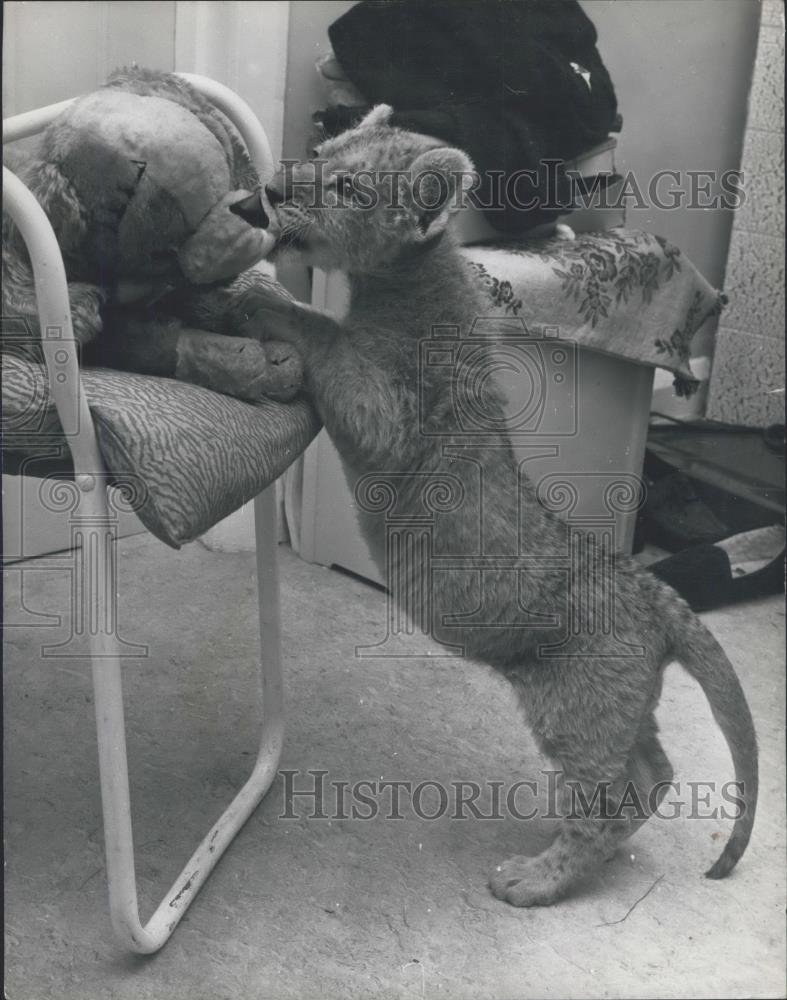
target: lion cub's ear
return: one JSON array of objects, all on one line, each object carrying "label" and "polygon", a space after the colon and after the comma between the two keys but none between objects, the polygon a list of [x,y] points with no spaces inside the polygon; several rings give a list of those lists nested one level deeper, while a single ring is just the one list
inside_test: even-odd
[{"label": "lion cub's ear", "polygon": [[385,104],[379,104],[372,108],[361,121],[357,124],[356,128],[363,129],[377,127],[389,124],[390,119],[395,110],[389,105]]},{"label": "lion cub's ear", "polygon": [[464,192],[470,188],[475,177],[474,167],[468,156],[460,150],[452,147],[438,147],[420,154],[410,166],[410,178],[412,197],[412,210],[417,216],[417,239],[425,241],[434,238],[444,231],[452,214],[464,207]]}]

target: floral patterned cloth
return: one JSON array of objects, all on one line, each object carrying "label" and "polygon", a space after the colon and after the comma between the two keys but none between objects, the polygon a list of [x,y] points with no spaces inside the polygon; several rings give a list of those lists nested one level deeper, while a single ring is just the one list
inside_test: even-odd
[{"label": "floral patterned cloth", "polygon": [[577,235],[575,241],[557,237],[478,244],[462,248],[486,290],[496,313],[521,318],[528,329],[557,327],[561,337],[587,347],[644,364],[665,368],[674,372],[676,393],[691,396],[699,384],[689,365],[691,338],[706,321],[719,314],[727,298],[711,286],[679,249],[662,238],[646,232],[617,228],[602,232]]}]

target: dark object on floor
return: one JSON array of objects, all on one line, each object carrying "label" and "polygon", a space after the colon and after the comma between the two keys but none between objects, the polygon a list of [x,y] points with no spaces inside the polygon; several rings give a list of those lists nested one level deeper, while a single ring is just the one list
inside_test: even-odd
[{"label": "dark object on floor", "polygon": [[679,593],[695,612],[709,610],[727,603],[732,576],[730,563],[726,552],[709,543],[692,547],[653,564],[648,567],[653,573]]},{"label": "dark object on floor", "polygon": [[[468,152],[483,180],[477,194],[486,203],[497,200],[499,206],[485,211],[489,223],[502,232],[519,232],[558,218],[573,204],[571,185],[565,173],[544,168],[545,160],[570,161],[597,145],[622,126],[612,83],[596,47],[597,31],[576,0],[533,0],[503,3],[484,0],[390,0],[384,3],[361,2],[329,26],[329,36],[337,59],[347,77],[371,104],[386,103],[394,107],[393,125],[439,138]],[[520,171],[538,172],[538,178],[520,174],[511,200],[493,198],[494,178],[489,171],[502,172],[505,179]],[[347,108],[320,113],[326,130],[336,132],[352,123]]]},{"label": "dark object on floor", "polygon": [[772,451],[784,457],[785,449],[785,424],[774,424],[766,428],[763,432],[763,439],[766,446]]},{"label": "dark object on floor", "polygon": [[646,464],[660,462],[662,468],[677,469],[692,479],[702,499],[711,506],[718,517],[729,525],[733,534],[771,523],[785,514],[785,475],[784,450],[773,448],[772,443],[775,439],[771,430],[720,425],[710,421],[701,421],[696,424],[653,426],[649,428]]},{"label": "dark object on floor", "polygon": [[[650,515],[650,501],[639,515],[633,551],[638,552],[647,541],[674,552],[692,545],[728,537],[783,521],[785,514],[785,479],[784,452],[771,447],[772,431],[767,438],[762,430],[731,426],[707,421],[700,422],[650,426],[644,466],[644,476],[649,494],[659,493],[658,484],[667,477],[679,473],[689,481],[697,498],[727,530],[717,536],[689,538],[681,544],[667,532],[661,532]],[[662,510],[662,520],[668,519]]]},{"label": "dark object on floor", "polygon": [[638,526],[638,540],[641,544],[646,541],[672,552],[680,552],[689,546],[717,541],[730,534],[730,530],[700,498],[691,479],[679,472],[672,472],[647,484],[647,497]]},{"label": "dark object on floor", "polygon": [[[694,611],[706,611],[732,603],[783,592],[785,579],[784,530],[778,525],[735,536],[716,545],[705,544],[692,547],[648,566],[653,573],[676,590],[689,604]],[[780,545],[782,551],[774,555]]]}]

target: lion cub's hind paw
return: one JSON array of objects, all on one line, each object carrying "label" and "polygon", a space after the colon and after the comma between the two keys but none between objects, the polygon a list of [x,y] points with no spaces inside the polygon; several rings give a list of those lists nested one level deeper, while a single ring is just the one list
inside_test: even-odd
[{"label": "lion cub's hind paw", "polygon": [[563,880],[559,872],[555,871],[537,857],[515,856],[498,865],[491,873],[489,883],[491,890],[496,897],[506,901],[512,905],[522,907],[550,905],[558,900],[562,894]]}]

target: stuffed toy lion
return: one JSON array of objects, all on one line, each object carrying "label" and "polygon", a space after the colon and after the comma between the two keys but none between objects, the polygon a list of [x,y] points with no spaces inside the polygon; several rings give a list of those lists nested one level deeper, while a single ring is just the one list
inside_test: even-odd
[{"label": "stuffed toy lion", "polygon": [[[290,399],[302,385],[301,360],[288,344],[265,342],[244,313],[243,300],[259,283],[274,284],[270,268],[261,261],[273,246],[261,202],[256,212],[248,209],[250,196],[261,184],[240,137],[228,119],[182,79],[173,75],[134,68],[116,72],[104,87],[75,101],[42,133],[36,153],[12,165],[46,211],[59,242],[67,273],[75,337],[83,348],[83,362],[156,375],[172,376],[253,402],[265,396],[280,400]],[[19,232],[8,217],[3,220],[3,316],[23,321],[33,347],[40,335],[31,267]],[[3,350],[13,349],[4,337]]]}]

